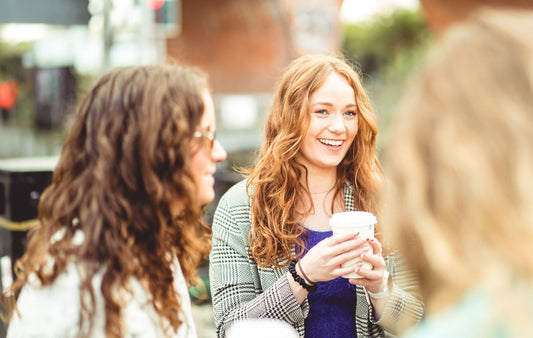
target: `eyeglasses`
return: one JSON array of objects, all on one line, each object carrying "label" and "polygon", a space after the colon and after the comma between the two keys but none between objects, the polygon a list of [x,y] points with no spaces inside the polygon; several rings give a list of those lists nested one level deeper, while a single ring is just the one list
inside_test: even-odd
[{"label": "eyeglasses", "polygon": [[193,134],[193,138],[195,138],[204,139],[206,148],[210,152],[212,152],[216,138],[216,131],[212,130],[198,130],[200,131],[195,131]]}]

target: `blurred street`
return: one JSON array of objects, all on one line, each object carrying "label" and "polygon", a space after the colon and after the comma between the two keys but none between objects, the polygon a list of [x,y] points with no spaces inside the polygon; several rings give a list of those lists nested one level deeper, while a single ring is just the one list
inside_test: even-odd
[{"label": "blurred street", "polygon": [[0,123],[0,158],[27,157],[57,156],[60,152],[64,142],[64,135],[63,131],[59,129],[55,130],[39,129],[29,125],[23,125],[12,121],[8,124]]}]

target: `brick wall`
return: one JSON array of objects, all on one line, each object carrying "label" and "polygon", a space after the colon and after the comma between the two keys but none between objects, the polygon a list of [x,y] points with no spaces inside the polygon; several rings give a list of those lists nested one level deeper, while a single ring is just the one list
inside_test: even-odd
[{"label": "brick wall", "polygon": [[448,27],[454,23],[462,21],[475,10],[481,6],[487,6],[501,8],[507,7],[522,8],[528,8],[533,9],[533,0],[421,0],[421,5],[427,19],[429,25],[435,33],[440,34]]},{"label": "brick wall", "polygon": [[170,60],[175,59],[185,63],[199,66],[209,73],[214,92],[221,93],[236,93],[267,92],[271,90],[279,76],[282,68],[294,57],[304,53],[334,51],[338,50],[340,46],[339,10],[343,0],[185,0],[181,0],[181,32],[177,37],[167,39],[167,56]]}]

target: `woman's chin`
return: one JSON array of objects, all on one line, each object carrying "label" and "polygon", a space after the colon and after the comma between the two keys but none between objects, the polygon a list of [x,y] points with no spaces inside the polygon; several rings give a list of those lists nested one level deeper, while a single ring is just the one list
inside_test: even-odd
[{"label": "woman's chin", "polygon": [[201,206],[204,207],[213,201],[215,197],[215,193],[213,189],[212,191],[208,192],[202,192],[199,199]]}]

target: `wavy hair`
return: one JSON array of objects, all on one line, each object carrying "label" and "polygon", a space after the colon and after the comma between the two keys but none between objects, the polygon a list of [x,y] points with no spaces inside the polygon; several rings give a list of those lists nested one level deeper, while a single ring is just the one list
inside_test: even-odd
[{"label": "wavy hair", "polygon": [[252,195],[252,226],[250,236],[250,250],[258,264],[282,266],[284,258],[286,263],[293,257],[292,250],[296,245],[304,245],[301,235],[306,229],[298,223],[296,208],[297,201],[311,195],[308,186],[301,183],[307,181],[307,171],[296,159],[301,147],[303,137],[310,123],[309,98],[324,82],[329,74],[336,73],[346,78],[354,90],[359,120],[359,130],[350,149],[338,167],[334,196],[342,194],[344,186],[348,181],[354,188],[355,208],[377,213],[375,195],[382,180],[382,170],[376,155],[376,139],[377,131],[376,120],[369,101],[358,75],[352,67],[340,57],[325,55],[307,55],[296,59],[288,65],[277,85],[264,130],[264,139],[256,166],[248,171],[247,186]]},{"label": "wavy hair", "polygon": [[[444,301],[454,300],[466,290],[479,287],[491,290],[509,300],[512,294],[518,295],[521,285],[528,285],[530,302],[533,277],[533,257],[530,252],[533,241],[533,82],[533,12],[499,13],[487,11],[480,13],[468,22],[453,28],[444,36],[441,44],[422,69],[401,103],[396,127],[385,157],[385,168],[389,179],[384,200],[383,217],[387,235],[419,277],[422,294],[428,307],[442,309]],[[513,306],[507,314],[517,318],[528,313]],[[504,302],[498,304],[500,311]],[[530,323],[529,316],[524,323]]]},{"label": "wavy hair", "polygon": [[[121,319],[121,302],[115,291],[128,288],[128,280],[133,278],[143,282],[151,296],[151,301],[157,313],[169,322],[175,332],[181,324],[179,316],[181,306],[173,288],[173,264],[177,257],[187,282],[196,281],[196,267],[208,256],[210,228],[201,221],[201,207],[196,199],[189,161],[194,148],[192,134],[199,124],[204,110],[201,92],[208,88],[205,75],[193,69],[175,66],[139,66],[115,70],[103,76],[85,96],[78,106],[70,132],[53,175],[52,183],[43,193],[38,208],[40,225],[31,234],[25,255],[16,264],[17,278],[10,291],[18,294],[31,274],[35,274],[43,285],[51,284],[64,270],[68,263],[73,262],[83,267],[80,294],[82,305],[80,313],[80,335],[88,335],[90,331],[83,333],[82,327],[92,327],[95,305],[95,293],[90,282],[96,273],[103,272],[101,291],[105,302],[105,332],[108,337],[122,336]],[[84,239],[83,243],[74,244],[77,229],[82,231]]]}]

